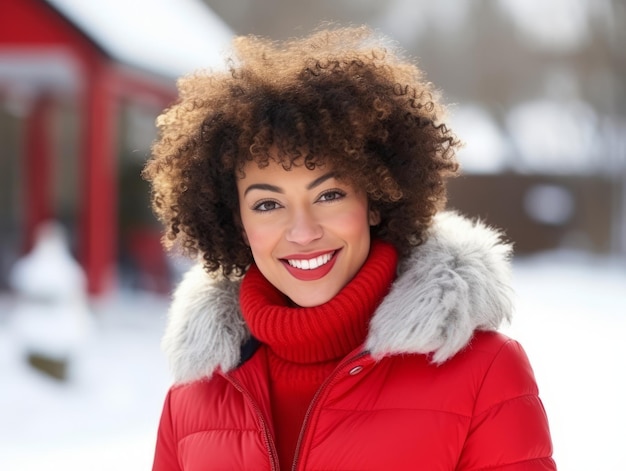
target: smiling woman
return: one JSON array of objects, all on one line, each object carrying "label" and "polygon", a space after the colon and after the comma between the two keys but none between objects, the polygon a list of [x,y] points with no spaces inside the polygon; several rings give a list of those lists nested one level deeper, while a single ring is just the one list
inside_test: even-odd
[{"label": "smiling woman", "polygon": [[380,220],[377,212],[369,209],[367,195],[346,182],[337,179],[337,174],[322,167],[308,169],[297,162],[288,171],[273,158],[266,167],[260,167],[254,162],[250,162],[245,166],[242,177],[237,180],[243,236],[251,249],[255,264],[268,281],[298,306],[313,306],[325,303],[333,297],[353,278],[368,256],[370,244],[370,226],[377,224]]},{"label": "smiling woman", "polygon": [[279,44],[253,37],[237,38],[229,72],[199,73],[180,80],[180,101],[158,119],[160,134],[143,174],[153,185],[153,207],[166,226],[166,245],[178,242],[188,255],[202,257],[176,290],[163,343],[177,381],[168,393],[160,422],[153,470],[158,471],[249,469],[328,469],[555,470],[548,424],[531,368],[520,344],[495,331],[512,312],[508,261],[511,249],[497,231],[445,211],[447,178],[456,174],[456,138],[444,123],[444,110],[432,85],[384,39],[363,28],[338,28]]}]

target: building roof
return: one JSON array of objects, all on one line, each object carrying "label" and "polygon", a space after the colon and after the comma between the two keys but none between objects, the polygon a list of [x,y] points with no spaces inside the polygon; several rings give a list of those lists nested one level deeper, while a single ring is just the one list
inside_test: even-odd
[{"label": "building roof", "polygon": [[121,63],[167,77],[175,77],[204,68],[218,68],[223,66],[222,52],[227,48],[234,33],[209,7],[200,0],[110,0],[99,2],[80,0],[45,0],[55,9],[74,24],[103,50],[113,58]]}]

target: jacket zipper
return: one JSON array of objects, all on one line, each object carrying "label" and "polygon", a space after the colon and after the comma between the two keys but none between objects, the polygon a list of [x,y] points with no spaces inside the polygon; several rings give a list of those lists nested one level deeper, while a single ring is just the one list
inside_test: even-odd
[{"label": "jacket zipper", "polygon": [[263,432],[263,435],[270,462],[271,470],[276,471],[280,470],[277,464],[278,461],[276,449],[270,434],[267,422],[260,408],[255,400],[252,396],[239,381],[228,375],[224,374],[223,376],[239,391],[244,395],[251,405],[256,414]]},{"label": "jacket zipper", "polygon": [[296,471],[300,456],[301,448],[308,430],[307,429],[308,423],[312,414],[318,403],[323,392],[329,389],[336,381],[341,370],[351,363],[369,354],[367,351],[362,351],[349,359],[343,361],[337,366],[333,372],[322,384],[315,394],[309,406],[305,415],[295,451],[293,464],[292,465],[292,471]]}]

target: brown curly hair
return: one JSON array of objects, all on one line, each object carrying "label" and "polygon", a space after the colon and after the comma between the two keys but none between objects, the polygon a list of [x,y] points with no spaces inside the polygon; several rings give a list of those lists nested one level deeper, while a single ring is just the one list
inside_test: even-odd
[{"label": "brown curly hair", "polygon": [[278,43],[258,37],[239,37],[234,40],[234,55],[228,62],[228,70],[199,72],[178,80],[179,100],[157,119],[159,134],[142,176],[152,183],[152,208],[166,227],[164,242],[168,249],[177,242],[187,256],[202,255],[207,272],[221,271],[226,275],[241,276],[252,262],[252,256],[242,237],[236,184],[236,180],[246,162],[254,160],[261,166],[267,165],[270,149],[276,150],[285,168],[303,164],[310,168],[329,163],[339,176],[367,193],[371,208],[379,211],[382,221],[372,229],[372,235],[393,243],[402,257],[421,242],[434,214],[446,205],[445,178],[456,174],[458,167],[454,154],[460,142],[443,122],[444,110],[431,83],[425,81],[420,70],[398,54],[388,40],[365,27],[322,29],[305,38]]}]

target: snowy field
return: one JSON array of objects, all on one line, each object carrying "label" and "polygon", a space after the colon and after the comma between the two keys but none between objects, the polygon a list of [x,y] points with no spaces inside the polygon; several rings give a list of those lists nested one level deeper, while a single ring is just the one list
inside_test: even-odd
[{"label": "snowy field", "polygon": [[[23,344],[12,329],[11,314],[14,304],[10,298],[0,298],[0,471],[57,470],[61,471],[90,470],[142,471],[150,469],[157,425],[162,403],[169,381],[165,360],[159,349],[159,340],[164,326],[166,301],[160,298],[124,295],[97,306],[95,330],[71,367],[70,380],[64,383],[53,380],[28,367],[23,357]],[[626,264],[595,259],[582,255],[551,254],[515,262],[515,285],[517,293],[517,310],[513,324],[502,330],[522,342],[533,364],[552,429],[556,460],[561,471],[626,471],[626,455],[623,451],[626,419]]]}]

